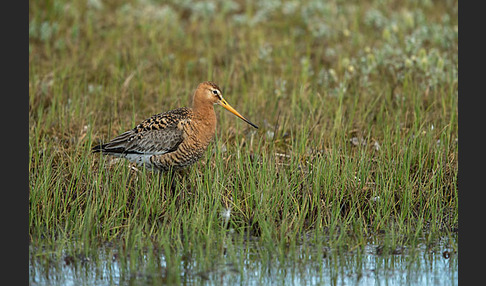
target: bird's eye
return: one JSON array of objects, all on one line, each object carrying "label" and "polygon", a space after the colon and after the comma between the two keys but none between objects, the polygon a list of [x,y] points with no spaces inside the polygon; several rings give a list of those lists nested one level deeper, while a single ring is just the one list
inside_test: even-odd
[{"label": "bird's eye", "polygon": [[213,90],[212,92],[214,95],[218,95],[218,91],[217,90]]}]

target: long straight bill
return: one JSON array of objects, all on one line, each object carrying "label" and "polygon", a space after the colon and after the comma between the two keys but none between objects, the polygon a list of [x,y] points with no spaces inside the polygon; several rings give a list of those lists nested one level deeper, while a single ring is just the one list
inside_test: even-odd
[{"label": "long straight bill", "polygon": [[219,105],[223,106],[226,109],[253,127],[258,129],[258,126],[257,126],[244,117],[231,106],[227,103],[225,99],[221,99],[219,102]]}]

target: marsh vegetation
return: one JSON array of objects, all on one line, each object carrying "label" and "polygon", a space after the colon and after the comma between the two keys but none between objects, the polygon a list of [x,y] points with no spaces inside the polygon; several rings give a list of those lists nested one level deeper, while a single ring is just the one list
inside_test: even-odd
[{"label": "marsh vegetation", "polygon": [[[381,272],[380,279],[393,279],[383,273],[393,271],[397,277],[446,263],[444,274],[419,276],[416,281],[457,285],[458,175],[458,126],[457,122],[458,78],[458,1],[280,1],[70,1],[54,0],[29,2],[29,269],[31,283],[65,283],[65,276],[86,277],[85,284],[100,283],[150,283],[235,282],[302,281],[306,283],[358,281]],[[260,127],[258,131],[216,106],[218,121],[216,138],[202,159],[184,172],[173,175],[154,173],[90,152],[91,146],[108,140],[154,114],[190,104],[191,96],[199,81],[211,80],[219,84],[228,102]]]}]

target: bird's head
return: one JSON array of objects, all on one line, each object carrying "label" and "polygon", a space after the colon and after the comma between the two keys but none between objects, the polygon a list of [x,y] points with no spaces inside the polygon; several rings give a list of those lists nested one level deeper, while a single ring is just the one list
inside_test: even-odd
[{"label": "bird's head", "polygon": [[255,128],[259,128],[257,126],[244,117],[238,112],[223,98],[221,90],[215,83],[207,81],[199,84],[196,90],[194,97],[194,105],[196,102],[203,103],[207,103],[216,104],[220,105],[244,121]]}]

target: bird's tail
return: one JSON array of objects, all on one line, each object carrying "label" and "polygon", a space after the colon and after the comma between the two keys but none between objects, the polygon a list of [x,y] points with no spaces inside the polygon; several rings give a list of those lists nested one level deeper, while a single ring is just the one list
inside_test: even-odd
[{"label": "bird's tail", "polygon": [[98,145],[97,145],[93,147],[92,148],[91,150],[92,152],[93,153],[108,151],[105,148],[107,144],[100,144]]}]

